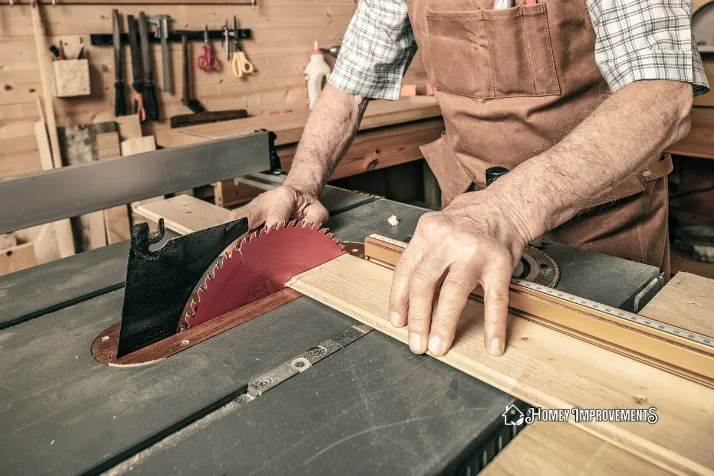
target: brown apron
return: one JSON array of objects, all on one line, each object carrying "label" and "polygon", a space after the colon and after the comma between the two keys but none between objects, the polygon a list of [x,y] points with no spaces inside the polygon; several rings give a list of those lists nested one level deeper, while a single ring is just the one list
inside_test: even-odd
[{"label": "brown apron", "polygon": [[[445,120],[446,133],[438,140],[421,148],[441,187],[445,205],[460,193],[485,187],[485,169],[497,165],[512,169],[529,158],[553,146],[609,96],[609,89],[596,64],[594,54],[595,35],[584,0],[542,0],[536,5],[522,5],[502,10],[492,10],[493,0],[409,0],[409,16],[427,71]],[[669,267],[666,176],[672,169],[671,156],[653,158],[648,167],[614,187],[612,192],[590,203],[587,211],[547,234],[546,239],[654,265],[667,272]],[[587,180],[587,171],[583,171],[583,180]]]}]

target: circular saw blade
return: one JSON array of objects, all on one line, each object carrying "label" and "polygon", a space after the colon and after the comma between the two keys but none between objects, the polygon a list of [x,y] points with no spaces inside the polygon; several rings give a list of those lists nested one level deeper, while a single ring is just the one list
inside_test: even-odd
[{"label": "circular saw blade", "polygon": [[303,222],[292,222],[262,229],[228,248],[193,294],[186,306],[180,325],[180,330],[185,330],[205,322],[284,288],[285,283],[294,276],[315,267],[339,256],[344,253],[342,244],[327,229]]}]

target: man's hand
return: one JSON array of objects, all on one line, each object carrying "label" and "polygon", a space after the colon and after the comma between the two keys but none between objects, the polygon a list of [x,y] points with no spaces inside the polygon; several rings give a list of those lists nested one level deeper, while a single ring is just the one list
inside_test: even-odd
[{"label": "man's hand", "polygon": [[[395,267],[390,298],[390,322],[397,327],[408,325],[410,349],[419,354],[427,351],[436,356],[443,356],[452,345],[458,321],[470,294],[479,283],[483,286],[485,299],[484,332],[486,349],[494,356],[502,355],[505,350],[509,284],[512,273],[528,240],[527,232],[515,213],[510,212],[511,205],[503,202],[486,191],[463,194],[442,211],[424,214],[419,221],[414,236]],[[442,283],[435,312],[431,313],[438,284]]]},{"label": "man's hand", "polygon": [[261,194],[245,206],[232,211],[230,215],[230,220],[234,220],[247,217],[250,229],[254,229],[264,224],[269,227],[293,219],[318,224],[325,224],[328,218],[328,211],[319,201],[316,194],[288,185],[282,185],[274,189]]}]

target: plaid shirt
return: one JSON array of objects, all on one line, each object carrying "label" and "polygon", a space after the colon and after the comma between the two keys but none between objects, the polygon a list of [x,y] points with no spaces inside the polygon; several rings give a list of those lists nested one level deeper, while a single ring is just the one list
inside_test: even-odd
[{"label": "plaid shirt", "polygon": [[[691,32],[691,0],[587,0],[587,6],[596,35],[595,59],[612,92],[631,82],[648,79],[676,80],[692,84],[696,95],[706,93],[709,89],[701,58]],[[358,8],[346,31],[339,56],[329,80],[336,87],[352,94],[366,97],[395,100],[399,98],[402,79],[417,49],[407,10],[407,0],[359,0]]]}]

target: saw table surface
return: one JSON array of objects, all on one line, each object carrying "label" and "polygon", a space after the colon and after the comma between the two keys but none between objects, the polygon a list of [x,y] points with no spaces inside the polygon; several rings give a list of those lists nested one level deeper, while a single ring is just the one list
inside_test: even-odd
[{"label": "saw table surface", "polygon": [[[494,429],[503,429],[502,412],[516,399],[429,357],[412,355],[408,348],[377,332],[370,333],[246,405],[216,413],[186,428],[184,421],[247,383],[250,378],[277,366],[356,322],[304,296],[165,360],[141,367],[119,368],[101,365],[90,356],[91,341],[120,318],[123,293],[121,281],[126,265],[126,244],[118,244],[1,278],[0,345],[4,363],[0,368],[0,459],[4,474],[91,473],[109,469],[124,460],[115,470],[143,474],[428,474],[456,470]],[[344,241],[361,241],[371,232],[401,239],[413,232],[418,219],[426,210],[372,197],[330,218],[329,227]],[[558,288],[620,306],[652,279],[653,268],[620,260],[600,269],[597,283],[577,279],[579,260],[570,258]],[[547,252],[562,263],[574,249],[554,244]],[[149,437],[165,439],[142,452]],[[401,224],[392,228],[386,220],[396,214]]]}]

